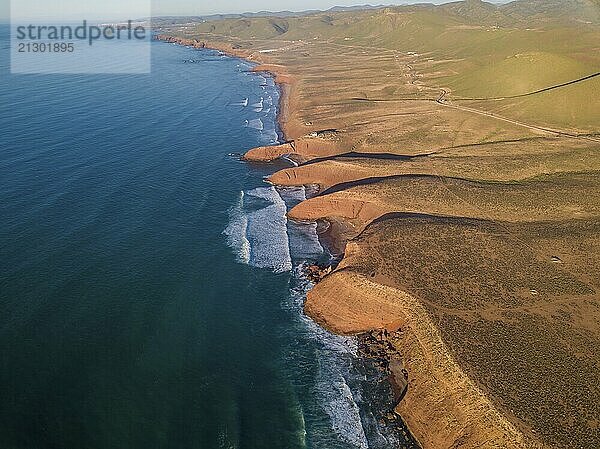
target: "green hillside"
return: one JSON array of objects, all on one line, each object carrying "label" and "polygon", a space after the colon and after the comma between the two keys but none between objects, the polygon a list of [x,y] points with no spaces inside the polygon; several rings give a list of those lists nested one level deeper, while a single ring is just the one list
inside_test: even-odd
[{"label": "green hillside", "polygon": [[[519,0],[499,6],[477,0],[467,0],[438,6],[427,4],[357,11],[325,12],[293,17],[261,17],[208,21],[197,24],[196,33],[234,37],[248,42],[273,41],[327,42],[345,46],[397,51],[402,54],[416,54],[415,63],[436,60],[436,76],[425,81],[431,87],[450,89],[450,99],[469,98],[494,98],[518,95],[574,80],[600,71],[600,3],[594,0]],[[598,102],[588,102],[597,93],[597,84],[588,81],[576,86],[502,105],[503,112],[533,119],[544,116],[544,125],[575,127],[578,123],[586,129],[600,125]]]}]

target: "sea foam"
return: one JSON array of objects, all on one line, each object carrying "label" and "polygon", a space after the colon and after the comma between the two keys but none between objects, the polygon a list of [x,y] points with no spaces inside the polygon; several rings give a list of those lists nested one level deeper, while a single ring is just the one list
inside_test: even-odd
[{"label": "sea foam", "polygon": [[246,127],[262,131],[264,127],[263,121],[259,118],[258,119],[246,120]]},{"label": "sea foam", "polygon": [[[303,264],[295,266],[293,273],[296,283],[290,294],[290,301],[283,306],[294,315],[296,322],[296,330],[301,336],[299,343],[299,352],[307,345],[316,348],[313,353],[317,360],[317,371],[313,380],[314,386],[311,390],[321,408],[330,419],[324,432],[314,428],[309,430],[316,447],[327,447],[331,442],[330,432],[334,433],[336,439],[353,448],[360,449],[365,449],[369,447],[368,441],[361,417],[358,402],[361,392],[353,391],[350,384],[354,376],[352,364],[357,354],[357,342],[355,338],[335,335],[329,332],[304,315],[303,306],[307,291],[313,286],[303,274]],[[300,354],[292,353],[290,357],[296,357]]]},{"label": "sea foam", "polygon": [[253,111],[258,113],[263,111],[264,105],[264,100],[262,97],[259,102],[252,104]]},{"label": "sea foam", "polygon": [[224,233],[227,237],[227,244],[236,251],[236,260],[240,263],[248,264],[250,260],[250,243],[247,238],[248,218],[243,208],[244,200],[244,191],[241,190],[238,201],[229,211],[229,222],[227,227],[224,231]]},{"label": "sea foam", "polygon": [[292,267],[287,230],[286,208],[285,204],[273,186],[257,188],[240,193],[240,201],[230,209],[230,221],[224,232],[227,236],[227,244],[235,250],[238,262],[245,263],[258,268],[272,269],[275,273],[290,271]]},{"label": "sea foam", "polygon": [[266,207],[260,208],[248,214],[247,237],[250,243],[250,264],[260,268],[269,268],[276,272],[290,271],[292,267],[287,230],[286,206],[274,186],[257,188],[247,192],[247,197],[263,200],[267,203]]},{"label": "sea foam", "polygon": [[[316,222],[303,222],[290,220],[288,223],[288,237],[291,256],[294,261],[315,261],[319,259],[324,251],[317,234],[317,226]],[[306,193],[305,189],[302,185],[301,187],[293,187],[279,188],[278,192],[285,203],[288,210],[306,199]]]}]

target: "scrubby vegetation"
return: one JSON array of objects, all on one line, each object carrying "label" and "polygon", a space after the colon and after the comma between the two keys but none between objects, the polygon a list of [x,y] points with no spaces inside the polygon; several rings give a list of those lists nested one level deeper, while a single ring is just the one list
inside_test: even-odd
[{"label": "scrubby vegetation", "polygon": [[[600,4],[594,0],[518,0],[502,6],[468,0],[439,6],[421,5],[363,10],[211,20],[163,27],[162,31],[239,51],[276,71],[285,66],[288,96],[282,123],[296,159],[309,163],[275,173],[271,181],[283,184],[319,184],[322,194],[299,205],[290,214],[297,218],[344,217],[347,225],[331,227],[343,238],[356,238],[344,263],[314,289],[310,314],[335,330],[371,328],[401,321],[409,315],[401,310],[409,304],[424,310],[417,320],[430,326],[418,339],[416,330],[400,329],[393,339],[413,351],[412,368],[426,376],[407,390],[412,409],[434,407],[435,429],[420,415],[411,421],[420,437],[441,447],[539,447],[595,449],[600,446],[600,358],[600,128]],[[461,380],[463,371],[519,431],[524,440],[504,426],[469,382],[449,386],[445,379]],[[428,342],[439,352],[429,353],[423,338],[439,333],[444,343]],[[458,367],[433,366],[451,361],[442,357],[447,346]],[[323,130],[336,130],[326,139],[318,133]],[[492,438],[488,440],[487,427],[496,425]]]}]

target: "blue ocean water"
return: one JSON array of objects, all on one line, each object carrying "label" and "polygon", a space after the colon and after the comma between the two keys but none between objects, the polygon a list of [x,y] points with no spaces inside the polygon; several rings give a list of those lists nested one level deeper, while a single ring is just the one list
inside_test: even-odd
[{"label": "blue ocean water", "polygon": [[308,285],[298,265],[327,256],[315,235],[315,224],[288,223],[284,216],[287,208],[304,198],[304,189],[279,190],[264,183],[263,177],[286,164],[251,166],[232,156],[255,146],[273,143],[279,139],[276,118],[279,94],[271,78],[250,72],[250,64],[209,50],[194,50],[154,41],[152,74],[146,75],[10,75],[8,27],[0,27],[0,249],[0,448],[22,449],[69,448],[351,448],[386,447],[396,440],[373,419],[365,374],[355,356],[356,341],[331,335],[302,315],[302,302]]}]

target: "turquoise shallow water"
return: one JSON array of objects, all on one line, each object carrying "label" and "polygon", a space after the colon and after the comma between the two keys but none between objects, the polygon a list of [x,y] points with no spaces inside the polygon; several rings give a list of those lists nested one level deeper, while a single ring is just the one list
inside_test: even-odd
[{"label": "turquoise shallow water", "polygon": [[353,356],[355,341],[327,334],[300,313],[307,284],[296,267],[304,261],[326,257],[311,226],[285,222],[285,210],[306,196],[303,189],[277,191],[262,180],[278,166],[248,166],[230,154],[277,141],[276,110],[279,95],[271,79],[248,72],[249,64],[208,50],[198,51],[163,43],[153,42],[153,74],[132,76],[78,75],[11,76],[8,71],[8,28],[0,28],[0,212],[2,217],[0,283],[0,448],[78,448],[348,448],[385,447],[395,439],[377,426],[371,412],[365,366]]}]

